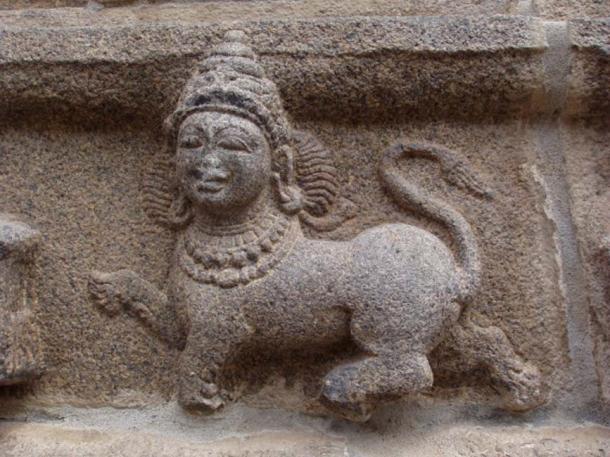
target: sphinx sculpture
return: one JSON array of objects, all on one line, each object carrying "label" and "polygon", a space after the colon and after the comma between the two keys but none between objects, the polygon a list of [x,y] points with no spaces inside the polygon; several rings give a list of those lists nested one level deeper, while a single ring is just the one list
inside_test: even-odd
[{"label": "sphinx sculpture", "polygon": [[178,402],[187,409],[214,411],[239,396],[224,379],[225,370],[247,350],[281,351],[328,347],[350,339],[361,351],[360,357],[331,369],[321,382],[320,401],[335,415],[354,420],[366,420],[377,404],[429,388],[434,380],[427,356],[443,340],[448,338],[472,359],[486,366],[505,389],[507,409],[527,410],[542,402],[540,374],[516,354],[506,336],[498,328],[478,326],[462,311],[479,286],[480,264],[476,241],[467,220],[444,203],[437,202],[405,180],[395,164],[404,158],[421,157],[439,162],[447,180],[482,197],[487,192],[456,154],[441,146],[401,143],[384,152],[379,168],[382,184],[397,204],[443,223],[455,240],[456,255],[433,234],[406,224],[385,224],[366,230],[350,241],[322,241],[305,238],[301,223],[329,231],[350,216],[350,203],[338,198],[338,185],[331,155],[315,138],[290,128],[276,85],[266,77],[253,51],[246,45],[244,33],[232,30],[201,64],[187,84],[175,112],[166,121],[171,148],[176,151],[175,160],[158,165],[147,188],[147,214],[179,232],[165,293],[127,269],[111,273],[92,272],[90,289],[96,303],[111,316],[127,311],[170,345],[181,349]]},{"label": "sphinx sculpture", "polygon": [[40,233],[10,214],[0,214],[0,386],[12,385],[33,380],[40,376],[45,368],[37,330],[33,322],[32,307],[36,299],[32,278],[32,268],[36,251],[40,241]]}]

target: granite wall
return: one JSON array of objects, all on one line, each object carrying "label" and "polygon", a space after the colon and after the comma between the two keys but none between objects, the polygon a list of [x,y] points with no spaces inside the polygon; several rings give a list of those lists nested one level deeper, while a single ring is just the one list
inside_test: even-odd
[{"label": "granite wall", "polygon": [[[16,215],[42,233],[35,269],[37,299],[34,314],[46,360],[46,374],[22,386],[0,388],[0,448],[8,455],[309,455],[602,456],[609,452],[610,346],[609,265],[610,260],[609,177],[610,5],[600,1],[332,1],[106,2],[0,0],[0,211]],[[300,355],[254,367],[242,401],[214,417],[191,416],[175,407],[177,354],[132,320],[106,317],[96,309],[86,288],[91,270],[132,269],[162,288],[167,275],[177,233],[154,224],[144,211],[145,183],[152,163],[169,154],[161,127],[196,63],[227,30],[245,30],[268,76],[277,83],[294,127],[314,134],[334,154],[341,194],[357,207],[355,216],[330,232],[307,229],[307,237],[347,241],[375,224],[402,221],[427,229],[451,245],[446,228],[417,215],[403,212],[384,192],[375,170],[385,148],[401,140],[438,143],[460,153],[489,187],[492,197],[484,200],[445,183],[430,162],[415,160],[401,171],[430,193],[457,208],[473,226],[482,249],[483,285],[468,309],[505,332],[518,355],[541,370],[546,403],[528,414],[502,412],[499,388],[485,368],[474,363],[444,342],[430,356],[435,380],[432,389],[380,409],[365,426],[322,417],[316,403],[311,401],[312,373],[323,369],[337,354],[302,359]]]}]

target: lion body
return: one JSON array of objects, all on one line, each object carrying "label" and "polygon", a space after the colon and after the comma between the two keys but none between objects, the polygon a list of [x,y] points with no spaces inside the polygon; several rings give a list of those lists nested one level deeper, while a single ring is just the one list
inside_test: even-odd
[{"label": "lion body", "polygon": [[[460,307],[455,301],[456,269],[452,254],[440,240],[424,230],[403,224],[386,224],[367,230],[350,241],[322,241],[305,238],[299,229],[290,252],[264,277],[243,286],[227,289],[196,282],[175,267],[171,283],[170,299],[184,313],[188,331],[185,349],[182,354],[183,373],[201,369],[203,379],[212,367],[216,367],[219,375],[225,365],[238,359],[242,353],[260,350],[275,354],[295,349],[306,351],[351,340],[365,353],[378,355],[386,359],[395,359],[400,366],[400,360],[416,355],[423,358],[433,349],[448,326],[453,324],[459,315]],[[400,395],[409,387],[401,386]]]}]

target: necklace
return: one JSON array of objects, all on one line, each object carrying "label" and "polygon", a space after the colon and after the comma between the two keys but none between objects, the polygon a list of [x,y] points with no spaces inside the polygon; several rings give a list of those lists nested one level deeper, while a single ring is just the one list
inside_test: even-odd
[{"label": "necklace", "polygon": [[224,288],[230,288],[241,284],[244,285],[263,276],[275,266],[290,250],[298,225],[298,219],[279,212],[269,212],[255,220],[245,224],[226,227],[203,227],[191,225],[178,242],[178,258],[181,269],[195,281],[206,284],[214,284]]}]

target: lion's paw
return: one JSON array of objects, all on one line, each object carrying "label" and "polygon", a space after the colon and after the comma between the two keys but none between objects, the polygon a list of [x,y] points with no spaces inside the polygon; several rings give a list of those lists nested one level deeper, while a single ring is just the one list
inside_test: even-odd
[{"label": "lion's paw", "polygon": [[504,397],[504,408],[513,411],[524,412],[535,408],[546,402],[546,395],[543,388],[542,376],[540,372],[537,368],[530,365],[526,365],[520,370],[511,370],[509,379],[505,380],[506,386],[506,391]]},{"label": "lion's paw", "polygon": [[184,408],[190,411],[202,413],[212,413],[221,409],[226,403],[224,394],[218,386],[214,383],[198,380],[194,383],[192,379],[191,382],[182,382],[178,394],[178,402]]}]

